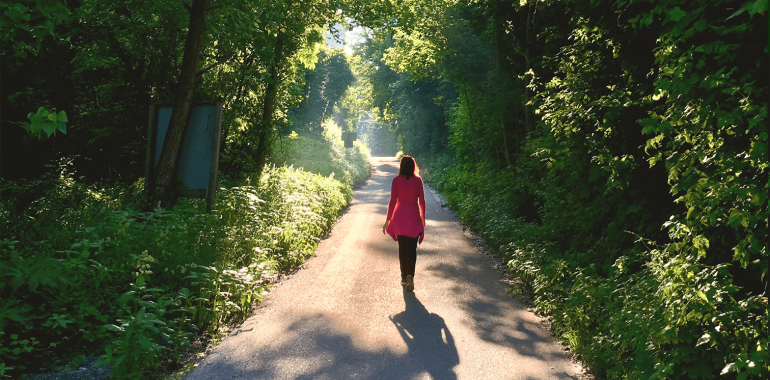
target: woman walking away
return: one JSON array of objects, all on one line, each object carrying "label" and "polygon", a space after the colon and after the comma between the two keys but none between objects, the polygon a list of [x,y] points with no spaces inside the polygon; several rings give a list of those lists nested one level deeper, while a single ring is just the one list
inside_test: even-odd
[{"label": "woman walking away", "polygon": [[401,283],[407,291],[413,291],[416,260],[416,250],[418,243],[422,242],[424,236],[425,218],[425,200],[422,180],[419,176],[419,169],[413,157],[406,155],[400,161],[399,175],[393,179],[390,199],[386,221],[383,227],[383,233],[389,234],[399,244],[399,256],[401,275]]}]

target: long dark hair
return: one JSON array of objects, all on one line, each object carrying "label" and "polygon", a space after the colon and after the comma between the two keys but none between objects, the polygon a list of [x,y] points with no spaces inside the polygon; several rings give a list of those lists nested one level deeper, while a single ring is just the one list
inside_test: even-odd
[{"label": "long dark hair", "polygon": [[404,155],[401,159],[400,166],[398,174],[405,176],[407,180],[416,175],[419,175],[419,168],[414,158],[408,155]]}]

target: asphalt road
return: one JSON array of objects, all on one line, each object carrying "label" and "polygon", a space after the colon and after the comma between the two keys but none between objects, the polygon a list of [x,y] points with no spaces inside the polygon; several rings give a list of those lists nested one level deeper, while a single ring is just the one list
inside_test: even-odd
[{"label": "asphalt road", "polygon": [[309,259],[300,270],[277,285],[259,309],[204,359],[185,379],[450,379],[579,379],[583,369],[570,360],[562,349],[542,326],[539,318],[507,293],[508,286],[501,281],[502,277],[470,244],[453,215],[441,206],[426,188],[427,215],[426,238],[418,248],[414,293],[403,291],[400,282],[397,243],[380,231],[386,215],[391,180],[396,175],[398,162],[392,158],[372,158],[372,177],[356,191],[351,205],[327,239],[321,242],[316,257]]}]

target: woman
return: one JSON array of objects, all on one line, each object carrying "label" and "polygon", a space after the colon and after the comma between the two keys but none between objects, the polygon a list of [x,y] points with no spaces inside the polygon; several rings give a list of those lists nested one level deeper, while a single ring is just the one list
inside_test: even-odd
[{"label": "woman", "polygon": [[425,216],[425,203],[423,183],[419,175],[419,169],[413,157],[406,155],[400,161],[399,175],[392,180],[391,194],[386,221],[383,227],[383,233],[387,233],[397,241],[399,246],[399,256],[402,284],[407,291],[413,291],[416,259],[416,250],[418,243],[422,242],[424,236]]}]

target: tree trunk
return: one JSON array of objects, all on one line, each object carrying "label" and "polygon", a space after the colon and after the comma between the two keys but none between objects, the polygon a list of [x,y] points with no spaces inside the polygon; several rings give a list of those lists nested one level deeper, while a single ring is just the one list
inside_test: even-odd
[{"label": "tree trunk", "polygon": [[474,123],[472,110],[467,88],[467,84],[463,80],[463,90],[467,108],[468,108],[468,113],[469,121],[471,125],[471,128],[474,132],[476,138],[474,140],[473,146],[474,150],[474,154],[476,162],[480,161],[478,154],[477,145],[475,141],[478,141],[478,131],[476,123]]},{"label": "tree trunk", "polygon": [[[242,71],[241,77],[238,83],[236,93],[236,98],[225,106],[225,110],[228,110],[234,106],[239,104],[240,101],[244,95],[246,87],[247,78],[249,74],[249,70],[253,64],[255,57],[253,53],[245,59],[244,64]],[[226,147],[226,142],[230,132],[230,128],[226,128],[222,130],[220,138],[220,147]]]},{"label": "tree trunk", "polygon": [[532,113],[530,104],[532,96],[530,85],[533,78],[531,56],[530,48],[531,44],[531,39],[534,33],[533,20],[533,14],[536,9],[536,6],[528,5],[526,27],[526,32],[524,45],[525,61],[525,73],[524,77],[525,82],[524,95],[524,101],[525,123],[527,132],[529,133],[533,131],[531,116]]},{"label": "tree trunk", "polygon": [[509,169],[511,165],[508,145],[507,138],[507,132],[504,120],[502,116],[500,118],[501,126],[503,141],[504,154],[506,161],[506,165],[507,165],[506,169]]},{"label": "tree trunk", "polygon": [[173,108],[158,165],[156,169],[153,195],[154,199],[164,201],[169,199],[171,194],[169,193],[171,182],[174,176],[193,98],[203,42],[203,38],[205,26],[205,17],[207,12],[208,0],[193,0],[190,16],[189,26],[180,74],[177,83],[177,91]]},{"label": "tree trunk", "polygon": [[270,70],[270,80],[267,86],[264,100],[262,116],[260,127],[261,127],[257,133],[257,148],[256,153],[257,169],[260,174],[265,163],[270,135],[273,130],[273,117],[275,105],[275,99],[277,94],[279,78],[278,79],[279,67],[283,61],[283,36],[279,34],[274,50],[274,63]]},{"label": "tree trunk", "polygon": [[[502,107],[502,110],[500,114],[501,130],[503,141],[504,154],[506,161],[506,169],[510,169],[510,156],[508,144],[507,139],[507,131],[504,118],[505,114],[505,108],[507,107]],[[500,48],[497,35],[497,28],[493,28],[493,32],[495,52],[495,74],[496,78],[501,78],[500,73],[500,56],[499,52]],[[507,98],[501,94],[497,94],[498,98]]]}]

